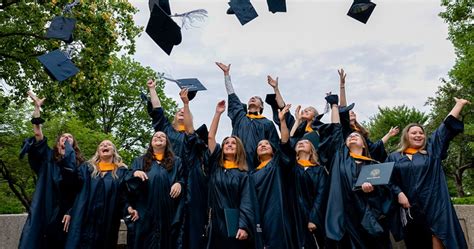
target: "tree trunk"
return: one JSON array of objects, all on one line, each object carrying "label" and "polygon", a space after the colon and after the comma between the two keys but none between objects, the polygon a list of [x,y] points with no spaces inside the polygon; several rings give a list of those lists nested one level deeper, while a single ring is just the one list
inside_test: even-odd
[{"label": "tree trunk", "polygon": [[[23,189],[15,183],[15,181],[11,175],[10,172],[3,161],[0,160],[0,171],[3,178],[8,182],[8,186],[25,208],[27,210],[29,210],[30,206],[30,202],[28,198],[24,189]],[[17,189],[17,187],[19,188],[21,189]]]},{"label": "tree trunk", "polygon": [[462,183],[462,174],[463,172],[458,171],[460,170],[456,170],[456,173],[453,174],[454,176],[456,188],[458,198],[459,197],[465,197],[465,194]]}]

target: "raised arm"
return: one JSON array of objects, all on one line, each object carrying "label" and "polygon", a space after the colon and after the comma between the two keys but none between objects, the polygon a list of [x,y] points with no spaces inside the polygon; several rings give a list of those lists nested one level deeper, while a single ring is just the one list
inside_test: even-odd
[{"label": "raised arm", "polygon": [[344,69],[340,68],[342,69],[338,70],[339,77],[340,83],[340,95],[339,93],[340,101],[340,106],[343,107],[347,106],[346,94],[345,89],[345,82],[346,74],[344,71]]},{"label": "raised arm", "polygon": [[338,104],[338,96],[333,94],[330,94],[325,97],[325,98],[328,104],[330,105],[331,109],[331,122],[334,123],[340,123],[339,109]]},{"label": "raised arm", "polygon": [[150,94],[151,101],[153,108],[157,108],[161,107],[160,99],[159,98],[156,91],[156,85],[155,81],[151,80],[148,80],[147,84]]},{"label": "raised arm", "polygon": [[282,110],[279,110],[278,116],[281,124],[280,129],[281,134],[281,138],[280,140],[282,144],[284,144],[288,142],[289,138],[289,131],[285,121],[285,114],[286,116],[288,112],[290,107],[291,107],[291,103],[287,105],[286,104]]},{"label": "raised arm", "polygon": [[43,121],[40,117],[40,115],[41,107],[44,102],[45,98],[41,99],[38,98],[32,91],[28,91],[28,93],[29,97],[33,100],[34,104],[34,109],[32,122],[33,124],[33,128],[36,141],[39,141],[43,140],[44,136],[42,132],[41,125]]},{"label": "raised arm", "polygon": [[226,65],[222,63],[218,62],[216,62],[216,65],[223,71],[225,80],[225,84],[226,90],[228,95],[235,93],[233,86],[231,82],[230,74],[229,73],[231,64]]},{"label": "raised arm", "polygon": [[194,129],[193,125],[192,116],[189,106],[188,89],[186,88],[183,89],[182,88],[179,95],[183,103],[183,108],[184,112],[183,117],[184,115],[184,120],[183,120],[187,134],[191,134],[194,133]]},{"label": "raised arm", "polygon": [[463,108],[466,104],[470,104],[471,103],[467,100],[465,99],[461,99],[454,97],[456,103],[448,115],[448,116],[451,115],[457,119],[459,120],[460,118],[460,113]]},{"label": "raised arm", "polygon": [[395,136],[399,133],[399,129],[396,125],[396,127],[391,127],[391,128],[387,134],[386,133],[382,139],[381,139],[384,144],[386,144],[390,138],[394,137]]},{"label": "raised arm", "polygon": [[301,105],[299,105],[296,107],[295,114],[295,121],[292,127],[290,132],[290,136],[293,137],[296,131],[301,123],[301,117],[302,113],[301,109]]},{"label": "raised arm", "polygon": [[213,153],[216,147],[216,136],[219,122],[222,114],[225,110],[226,106],[225,105],[225,100],[220,100],[217,104],[214,116],[212,121],[211,124],[208,135],[208,147],[210,152]]},{"label": "raised arm", "polygon": [[276,103],[277,101],[278,108],[280,108],[280,109],[285,107],[285,103],[279,90],[278,83],[278,77],[275,78],[277,79],[273,79],[269,74],[267,77],[267,81],[270,86],[274,89],[275,97]]}]

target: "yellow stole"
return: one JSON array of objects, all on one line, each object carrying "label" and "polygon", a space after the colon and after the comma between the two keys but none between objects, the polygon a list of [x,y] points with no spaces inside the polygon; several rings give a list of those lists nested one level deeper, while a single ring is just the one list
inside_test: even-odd
[{"label": "yellow stole", "polygon": [[224,163],[223,167],[226,169],[237,169],[239,168],[237,164],[233,161],[231,161],[225,160]]},{"label": "yellow stole", "polygon": [[371,159],[371,158],[360,155],[355,154],[351,152],[350,151],[350,156],[355,159],[363,160],[368,161],[373,161],[373,159]]},{"label": "yellow stole", "polygon": [[308,121],[308,122],[305,128],[305,132],[312,132],[313,130],[311,126],[311,122]]},{"label": "yellow stole", "polygon": [[269,159],[264,161],[260,163],[258,167],[255,169],[259,170],[265,167],[271,160],[271,158]]},{"label": "yellow stole", "polygon": [[154,156],[156,160],[161,161],[162,161],[164,157],[164,153],[154,153]]},{"label": "yellow stole", "polygon": [[246,114],[246,116],[252,119],[259,119],[266,118],[264,116],[259,114],[260,115],[250,114]]},{"label": "yellow stole", "polygon": [[309,161],[310,160],[305,160],[301,159],[297,161],[297,163],[304,167],[308,167],[317,166],[317,164],[314,164]]},{"label": "yellow stole", "polygon": [[116,167],[117,166],[113,163],[105,162],[99,162],[97,165],[99,168],[101,172],[107,171],[111,171],[115,169]]},{"label": "yellow stole", "polygon": [[176,129],[178,130],[176,131],[183,132],[185,131],[185,125],[177,125]]},{"label": "yellow stole", "polygon": [[418,149],[410,148],[406,148],[408,149],[404,150],[404,153],[409,155],[413,155],[417,153],[419,151]]}]

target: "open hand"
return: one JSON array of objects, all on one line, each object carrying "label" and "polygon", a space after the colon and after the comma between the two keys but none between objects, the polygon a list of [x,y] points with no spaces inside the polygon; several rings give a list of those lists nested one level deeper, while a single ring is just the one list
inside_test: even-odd
[{"label": "open hand", "polygon": [[179,196],[181,192],[181,184],[179,183],[174,183],[171,188],[170,195],[173,198],[175,198]]},{"label": "open hand", "polygon": [[64,232],[68,232],[69,227],[70,223],[71,217],[70,215],[64,215],[62,221],[63,225],[64,223],[63,230]]},{"label": "open hand", "polygon": [[228,75],[229,73],[231,64],[226,65],[222,63],[218,62],[216,62],[216,65],[223,71],[225,75]]},{"label": "open hand", "polygon": [[454,97],[456,103],[459,103],[464,105],[469,104],[471,104],[471,102],[465,99],[462,99]]},{"label": "open hand", "polygon": [[27,93],[29,96],[33,101],[36,107],[41,107],[43,104],[45,100],[45,98],[43,98],[41,99],[36,96],[32,91],[28,91]]},{"label": "open hand", "polygon": [[340,85],[345,85],[346,72],[345,74],[344,69],[343,70],[342,68],[338,70],[339,77],[340,81]]},{"label": "open hand", "polygon": [[133,175],[134,177],[138,177],[139,178],[143,181],[148,180],[147,174],[144,172],[140,170],[138,170],[134,172]]},{"label": "open hand", "polygon": [[277,79],[273,79],[269,74],[267,77],[267,81],[270,86],[274,88],[277,88],[278,86],[278,77],[275,78]]},{"label": "open hand", "polygon": [[222,100],[218,102],[216,106],[216,113],[222,113],[224,112],[226,107],[226,103],[225,100]]},{"label": "open hand", "polygon": [[183,104],[187,105],[185,104],[189,104],[188,92],[188,88],[184,88],[180,91],[179,95],[183,103]]},{"label": "open hand", "polygon": [[278,117],[281,122],[283,122],[283,121],[285,118],[286,113],[288,113],[290,108],[291,108],[291,104],[287,104],[282,110],[278,110]]}]

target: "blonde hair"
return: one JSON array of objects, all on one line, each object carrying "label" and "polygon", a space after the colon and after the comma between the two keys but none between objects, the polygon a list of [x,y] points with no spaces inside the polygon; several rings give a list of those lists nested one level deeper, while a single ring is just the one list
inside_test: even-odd
[{"label": "blonde hair", "polygon": [[[99,151],[100,143],[99,144],[96,151],[94,155],[88,162],[91,169],[92,170],[91,177],[95,178],[99,176],[101,172],[98,166],[98,164],[100,161]],[[123,162],[122,158],[121,157],[118,153],[116,146],[111,142],[114,153],[112,159],[112,163],[116,165],[112,173],[113,178],[116,179],[118,178],[117,171],[119,167],[123,167],[127,168],[127,167]],[[111,140],[106,140],[109,141]]]},{"label": "blonde hair", "polygon": [[[173,118],[173,120],[171,124],[172,127],[176,130],[178,130],[178,121],[177,116],[178,112],[181,112],[179,111],[185,107],[180,107],[182,108],[179,108],[177,112],[175,114]],[[192,113],[189,113],[189,114],[191,118],[191,122],[193,119]]]},{"label": "blonde hair", "polygon": [[[307,139],[303,139],[299,141],[307,140],[310,146],[310,157],[309,161],[313,164],[319,164],[319,157],[317,153],[317,151],[313,144]],[[298,153],[296,156],[297,161],[298,160],[300,159]],[[296,147],[295,148],[296,150]]]},{"label": "blonde hair", "polygon": [[424,142],[422,146],[419,150],[422,154],[426,153],[425,149],[427,141],[425,131],[422,125],[417,123],[409,123],[402,131],[402,135],[401,133],[400,141],[398,145],[397,151],[403,153],[406,149],[410,148],[410,145],[408,135],[409,130],[413,127],[419,127],[422,131],[425,136]]},{"label": "blonde hair", "polygon": [[314,121],[319,114],[319,113],[316,108],[312,106],[309,106],[304,109],[309,109],[313,111],[314,112],[314,116],[311,121]]},{"label": "blonde hair", "polygon": [[[235,162],[238,166],[240,171],[248,171],[248,167],[246,159],[246,155],[244,147],[242,141],[236,136],[232,135],[223,139],[222,144],[223,147],[225,143],[228,139],[233,138],[236,140],[236,149]],[[219,160],[219,164],[222,166],[224,165],[225,157],[225,156],[222,150]]]}]

